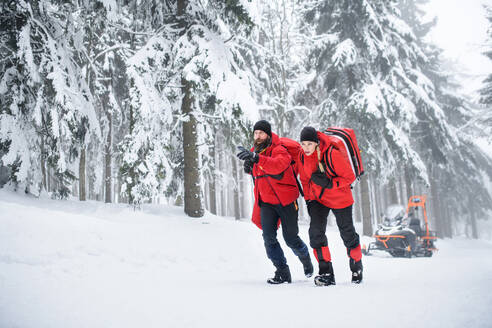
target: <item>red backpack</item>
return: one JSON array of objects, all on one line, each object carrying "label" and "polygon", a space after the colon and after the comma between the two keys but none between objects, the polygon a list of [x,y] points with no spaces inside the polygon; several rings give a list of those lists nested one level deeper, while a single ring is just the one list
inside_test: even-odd
[{"label": "red backpack", "polygon": [[[356,179],[363,175],[364,171],[359,149],[356,138],[354,130],[349,128],[331,127],[326,129],[323,133],[337,139],[341,142],[337,142],[339,150],[344,150],[346,151],[352,167]],[[329,167],[330,165],[326,158],[325,160]]]}]

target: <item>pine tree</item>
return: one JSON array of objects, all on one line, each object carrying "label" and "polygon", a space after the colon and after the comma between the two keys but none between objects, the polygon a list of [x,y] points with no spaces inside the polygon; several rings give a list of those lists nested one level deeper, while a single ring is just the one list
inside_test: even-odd
[{"label": "pine tree", "polygon": [[[418,110],[422,108],[438,114],[441,110],[435,103],[431,85],[422,73],[418,63],[426,60],[413,32],[401,19],[394,3],[390,1],[318,1],[304,12],[307,24],[305,30],[312,33],[307,36],[312,40],[312,44],[307,64],[313,76],[303,94],[304,105],[313,109],[311,119],[316,127],[323,128],[332,125],[350,126],[356,131],[360,142],[364,164],[369,175],[374,175],[379,184],[395,178],[403,163],[412,168],[423,181],[428,181],[427,170],[422,157],[417,153],[417,147],[408,136],[418,121]],[[369,190],[366,185],[362,190]],[[367,208],[371,204],[363,204]]]},{"label": "pine tree", "polygon": [[[5,105],[1,118],[2,141],[9,141],[9,151],[3,158],[4,163],[13,166],[13,181],[23,185],[28,189],[33,188],[32,192],[39,193],[43,187],[54,191],[53,197],[67,197],[71,182],[75,179],[74,164],[77,157],[77,139],[76,135],[80,125],[86,121],[90,132],[98,136],[97,120],[88,87],[81,76],[81,68],[73,61],[74,51],[72,45],[74,41],[73,6],[69,3],[55,1],[51,3],[40,1],[18,2],[10,8],[17,18],[15,24],[10,25],[16,35],[15,56],[11,62],[12,66],[6,70],[2,77],[2,101]],[[53,181],[49,181],[49,176],[54,176]]]},{"label": "pine tree", "polygon": [[[490,137],[492,134],[492,78],[492,74],[489,74],[483,82],[484,85],[480,92],[481,97],[479,102],[486,106],[486,109],[481,114],[483,127],[485,128],[485,135]],[[487,12],[487,18],[489,23],[487,45],[486,44],[487,50],[483,53],[492,61],[492,6],[486,6],[485,8]]]},{"label": "pine tree", "polygon": [[[419,110],[419,123],[415,128],[412,134],[413,139],[418,140],[419,151],[426,160],[429,171],[433,172],[430,182],[435,195],[431,200],[434,208],[434,218],[441,229],[438,233],[447,237],[452,237],[452,232],[450,228],[454,221],[465,222],[473,217],[470,213],[470,209],[482,216],[490,206],[490,195],[483,182],[483,172],[490,176],[490,161],[480,148],[475,145],[473,138],[481,128],[474,123],[478,114],[473,108],[474,106],[459,92],[459,84],[452,80],[453,72],[447,72],[443,69],[442,50],[431,44],[425,43],[423,39],[435,20],[425,23],[421,22],[423,12],[419,9],[419,5],[426,4],[426,0],[413,1],[407,0],[401,0],[400,5],[403,15],[412,28],[420,37],[418,41],[426,56],[427,60],[419,63],[422,71],[432,84],[435,101],[442,110],[442,117],[438,117],[424,107],[424,111]],[[477,194],[481,196],[462,199],[461,193],[468,194]],[[451,217],[444,215],[447,208],[455,208]],[[463,179],[463,172],[467,172],[467,179]],[[460,189],[460,193],[452,192]]]}]

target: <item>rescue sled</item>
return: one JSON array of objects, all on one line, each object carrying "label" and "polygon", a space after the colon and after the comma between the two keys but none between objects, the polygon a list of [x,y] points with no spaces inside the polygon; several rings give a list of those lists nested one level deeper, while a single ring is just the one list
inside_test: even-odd
[{"label": "rescue sled", "polygon": [[[435,232],[430,231],[425,205],[427,199],[424,194],[419,196],[411,196],[405,212],[404,206],[398,205],[392,205],[388,207],[384,216],[383,223],[379,225],[378,229],[374,235],[375,241],[367,245],[363,245],[362,250],[363,254],[370,255],[370,251],[379,250],[385,251],[394,257],[410,257],[414,256],[427,257],[431,257],[436,249],[434,245],[437,238]],[[420,207],[423,210],[424,224],[422,227],[420,220],[415,213]]]}]

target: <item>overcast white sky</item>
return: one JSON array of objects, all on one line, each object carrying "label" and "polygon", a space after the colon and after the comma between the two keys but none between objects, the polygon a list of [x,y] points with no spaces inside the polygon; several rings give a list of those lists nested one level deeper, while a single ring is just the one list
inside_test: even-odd
[{"label": "overcast white sky", "polygon": [[485,16],[484,4],[492,5],[492,0],[432,0],[424,9],[428,10],[428,17],[437,16],[438,20],[437,26],[431,31],[429,37],[431,41],[441,47],[444,51],[444,55],[450,59],[459,63],[461,73],[468,76],[459,79],[465,78],[462,82],[465,93],[471,95],[481,86],[481,82],[488,74],[492,73],[492,62],[486,57],[481,54],[486,48],[485,44],[487,37],[488,22]]}]

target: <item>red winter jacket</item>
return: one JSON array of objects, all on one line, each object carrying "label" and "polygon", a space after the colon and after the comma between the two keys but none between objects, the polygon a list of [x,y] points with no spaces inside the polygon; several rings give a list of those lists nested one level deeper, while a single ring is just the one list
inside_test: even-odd
[{"label": "red winter jacket", "polygon": [[291,164],[292,159],[286,148],[281,145],[279,138],[276,134],[272,133],[272,144],[261,153],[259,155],[259,162],[253,166],[252,174],[255,182],[254,187],[255,202],[252,216],[252,220],[261,230],[261,219],[260,214],[259,201],[275,205],[280,204],[284,206],[288,205],[296,200],[299,196],[299,192]]},{"label": "red winter jacket", "polygon": [[297,163],[301,181],[306,200],[316,200],[328,207],[334,209],[339,209],[347,207],[354,203],[350,185],[356,178],[346,153],[345,151],[340,151],[336,147],[344,147],[336,139],[328,136],[318,131],[318,137],[320,141],[319,146],[321,154],[320,158],[324,159],[326,151],[330,162],[337,176],[332,176],[328,173],[325,174],[333,179],[333,187],[325,190],[320,200],[319,197],[323,188],[315,184],[310,180],[312,173],[318,169],[318,156],[316,151],[309,156],[301,152]]}]

